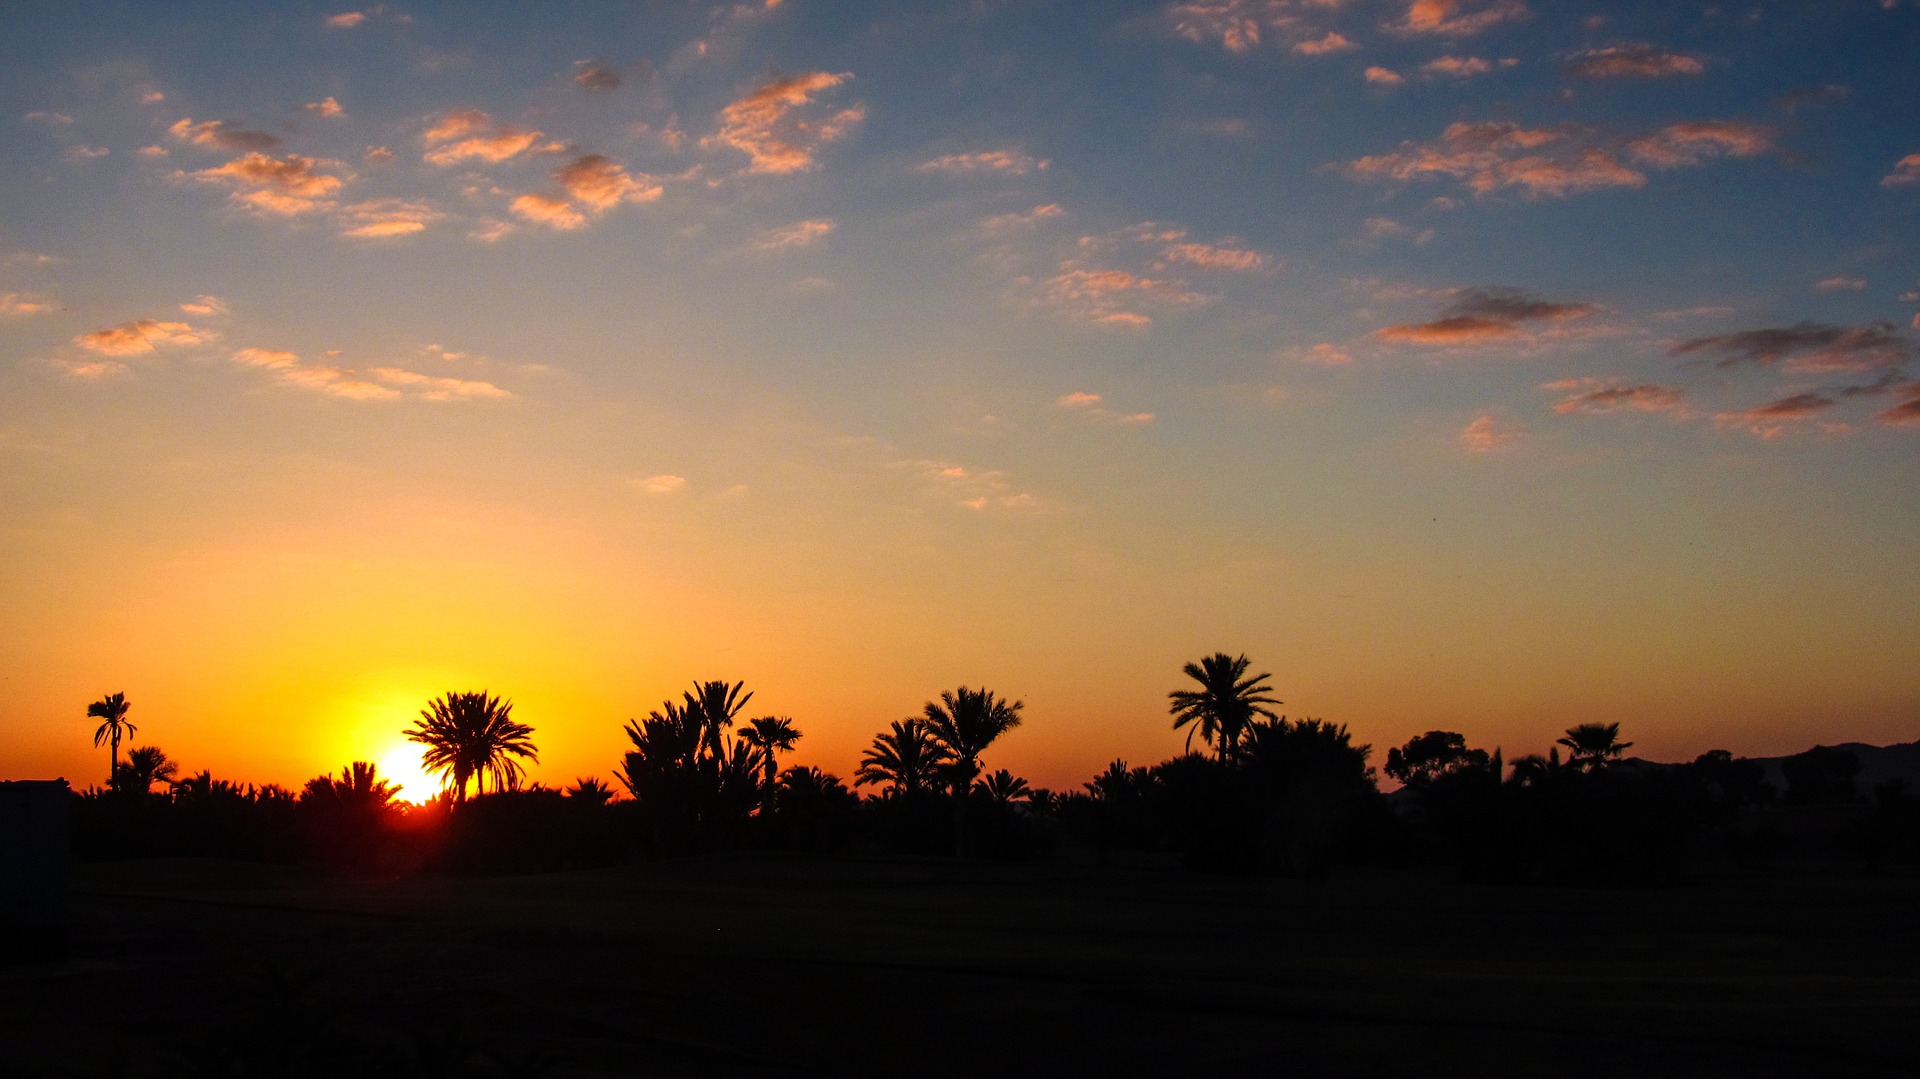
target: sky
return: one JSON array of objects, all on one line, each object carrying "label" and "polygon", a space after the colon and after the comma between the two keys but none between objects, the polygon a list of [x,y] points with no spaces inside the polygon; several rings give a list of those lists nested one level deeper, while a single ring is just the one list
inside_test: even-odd
[{"label": "sky", "polygon": [[437,693],[488,689],[536,729],[542,782],[611,775],[627,745],[621,727],[701,679],[747,682],[749,715],[788,715],[805,734],[789,759],[849,777],[873,735],[960,684],[1023,701],[1025,722],[983,757],[1044,787],[1073,788],[1115,759],[1147,764],[1182,750],[1166,709],[1183,664],[1223,650],[1268,673],[1284,714],[1344,723],[1377,753],[1431,728],[1530,753],[1576,722],[1619,722],[1635,753],[1666,759],[1920,738],[1920,113],[1913,108],[1920,6],[1910,0],[1700,4],[1457,0],[1198,0],[1182,3],[779,3],[7,4],[0,20],[0,778],[105,778],[86,704],[124,691],[142,743],[222,778],[291,784],[365,758],[406,779],[405,728]]}]

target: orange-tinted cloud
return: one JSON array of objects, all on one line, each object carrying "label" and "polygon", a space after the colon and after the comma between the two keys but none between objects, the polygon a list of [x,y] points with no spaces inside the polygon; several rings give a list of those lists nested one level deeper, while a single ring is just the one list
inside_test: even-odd
[{"label": "orange-tinted cloud", "polygon": [[1428,143],[1406,142],[1395,153],[1362,157],[1347,166],[1351,174],[1362,179],[1422,180],[1444,175],[1462,180],[1479,195],[1510,187],[1519,188],[1524,195],[1556,197],[1606,187],[1636,187],[1645,183],[1644,175],[1622,164],[1610,151],[1584,142],[1573,129],[1529,129],[1508,121],[1456,122],[1448,126],[1437,141]]},{"label": "orange-tinted cloud", "polygon": [[585,90],[593,92],[609,92],[617,89],[623,84],[620,76],[608,65],[595,61],[579,61],[577,65],[578,69],[573,77],[574,83]]},{"label": "orange-tinted cloud", "polygon": [[703,145],[725,145],[744,152],[751,158],[747,172],[776,175],[812,170],[817,165],[814,153],[821,144],[838,140],[865,118],[864,107],[845,109],[825,120],[810,120],[795,114],[814,101],[815,96],[852,78],[850,73],[813,72],[769,82],[725,107],[720,114],[721,128],[717,134],[703,141]]},{"label": "orange-tinted cloud", "polygon": [[1644,43],[1632,43],[1623,45],[1587,50],[1573,56],[1565,66],[1569,74],[1587,78],[1655,78],[1677,75],[1698,75],[1704,71],[1704,65],[1695,57],[1663,49]]},{"label": "orange-tinted cloud", "polygon": [[391,238],[415,234],[444,219],[446,215],[428,202],[397,199],[376,199],[343,207],[340,215],[341,235],[350,238]]},{"label": "orange-tinted cloud", "polygon": [[1880,181],[1881,187],[1893,187],[1920,183],[1920,153],[1907,155],[1897,162],[1893,170]]},{"label": "orange-tinted cloud", "polygon": [[328,208],[328,199],[342,187],[342,178],[317,171],[315,159],[293,154],[281,159],[258,153],[248,153],[221,166],[198,171],[192,175],[204,181],[227,183],[234,189],[231,198],[262,213],[291,216]]},{"label": "orange-tinted cloud", "polygon": [[1500,427],[1491,415],[1481,415],[1468,424],[1461,432],[1459,438],[1461,443],[1467,450],[1477,453],[1489,453],[1513,444],[1525,438],[1525,432],[1515,429]]},{"label": "orange-tinted cloud", "polygon": [[513,396],[510,392],[488,382],[434,376],[396,368],[373,368],[368,373],[382,382],[403,387],[408,391],[408,395],[431,401],[445,401],[475,399],[505,399]]},{"label": "orange-tinted cloud", "polygon": [[664,189],[649,176],[629,174],[620,164],[602,155],[592,154],[583,156],[555,170],[554,178],[572,197],[597,212],[604,212],[624,202],[646,202],[659,199]]},{"label": "orange-tinted cloud", "polygon": [[262,151],[277,147],[283,141],[270,133],[233,128],[223,121],[206,121],[196,124],[189,118],[184,118],[169,127],[169,132],[176,138],[194,145],[232,151]]},{"label": "orange-tinted cloud", "polygon": [[1041,221],[1065,216],[1065,210],[1057,204],[1043,204],[1023,213],[1018,212],[992,216],[983,220],[980,226],[989,231],[1002,231],[1010,229],[1031,229]]},{"label": "orange-tinted cloud", "polygon": [[429,147],[423,159],[435,165],[449,165],[468,160],[498,163],[534,148],[542,137],[542,131],[521,129],[494,122],[487,113],[476,109],[461,109],[445,114],[424,132],[423,139]]},{"label": "orange-tinted cloud", "polygon": [[660,474],[631,481],[637,490],[650,495],[664,495],[671,494],[685,488],[688,482],[685,477],[673,474]]},{"label": "orange-tinted cloud", "polygon": [[1504,59],[1496,63],[1477,57],[1457,57],[1449,55],[1440,57],[1421,66],[1421,72],[1434,76],[1463,79],[1489,73],[1499,68],[1508,68],[1516,65],[1517,61]]},{"label": "orange-tinted cloud", "polygon": [[1178,306],[1191,306],[1206,302],[1206,297],[1187,288],[1183,282],[1145,277],[1121,269],[1094,270],[1067,268],[1046,282],[1045,297],[1049,304],[1073,316],[1096,324],[1122,328],[1146,328],[1152,321],[1148,314],[1126,309],[1133,301],[1150,299]]},{"label": "orange-tinted cloud", "polygon": [[1121,426],[1143,426],[1154,422],[1155,414],[1150,412],[1123,413],[1104,407],[1102,395],[1086,392],[1074,392],[1062,396],[1055,401],[1056,406],[1085,416],[1098,422]]},{"label": "orange-tinted cloud", "polygon": [[1403,76],[1392,70],[1381,66],[1368,66],[1364,72],[1364,79],[1371,84],[1387,86],[1397,85],[1404,81]]},{"label": "orange-tinted cloud", "polygon": [[0,294],[0,318],[12,318],[47,313],[57,310],[57,305],[46,299],[35,294],[9,292]]},{"label": "orange-tinted cloud", "polygon": [[364,22],[369,16],[364,12],[358,11],[349,11],[328,16],[323,21],[325,26],[331,29],[349,29],[357,26]]},{"label": "orange-tinted cloud", "polygon": [[1844,326],[1803,321],[1789,326],[1752,330],[1683,340],[1669,349],[1669,355],[1718,354],[1717,366],[1729,367],[1747,364],[1762,366],[1780,365],[1799,373],[1856,372],[1891,369],[1914,357],[1914,342],[1892,323],[1881,321],[1858,326]]},{"label": "orange-tinted cloud", "polygon": [[77,336],[72,340],[76,345],[95,353],[114,357],[139,355],[153,352],[159,347],[184,347],[200,345],[218,337],[214,332],[194,329],[189,323],[141,319],[102,330]]},{"label": "orange-tinted cloud", "polygon": [[510,211],[528,220],[560,230],[574,230],[585,226],[586,218],[566,199],[538,193],[529,193],[516,197],[509,206]]},{"label": "orange-tinted cloud", "polygon": [[1792,426],[1809,420],[1834,407],[1837,402],[1816,393],[1800,393],[1746,410],[1718,413],[1713,417],[1716,425],[1745,427],[1762,438],[1773,439],[1787,432]]},{"label": "orange-tinted cloud", "polygon": [[1503,22],[1519,19],[1529,14],[1526,5],[1518,0],[1482,0],[1476,3],[1465,0],[1413,0],[1404,17],[1388,26],[1400,33],[1459,36],[1475,34]]},{"label": "orange-tinted cloud", "polygon": [[202,295],[178,305],[180,310],[187,314],[201,316],[224,316],[230,313],[230,306],[223,300],[218,297],[209,295]]},{"label": "orange-tinted cloud", "polygon": [[924,162],[914,170],[921,173],[940,172],[954,174],[963,174],[981,172],[995,172],[1014,175],[1024,175],[1031,171],[1046,171],[1050,162],[1017,151],[997,150],[946,155]]},{"label": "orange-tinted cloud", "polygon": [[1421,324],[1390,325],[1375,331],[1375,335],[1383,340],[1426,345],[1455,345],[1477,343],[1514,336],[1520,332],[1513,323],[1495,319],[1467,316],[1452,316]]},{"label": "orange-tinted cloud", "polygon": [[1323,55],[1358,48],[1354,43],[1339,33],[1329,31],[1324,37],[1297,42],[1293,47],[1294,51],[1306,55]]},{"label": "orange-tinted cloud", "polygon": [[1427,323],[1387,326],[1375,332],[1375,336],[1388,341],[1439,346],[1449,346],[1482,343],[1521,335],[1524,322],[1558,322],[1582,318],[1594,312],[1593,305],[1549,301],[1520,289],[1494,287],[1462,289],[1443,310],[1441,318]]},{"label": "orange-tinted cloud", "polygon": [[1545,390],[1578,390],[1551,406],[1556,414],[1599,414],[1627,411],[1670,414],[1679,417],[1687,415],[1684,393],[1680,389],[1654,384],[1626,384],[1602,382],[1590,379],[1580,379],[1546,384]]},{"label": "orange-tinted cloud", "polygon": [[1177,242],[1164,247],[1155,265],[1183,264],[1205,269],[1244,272],[1255,272],[1267,268],[1271,261],[1265,254],[1242,248],[1191,242]]},{"label": "orange-tinted cloud", "polygon": [[1176,34],[1198,44],[1217,43],[1229,52],[1245,53],[1260,45],[1263,20],[1286,17],[1281,14],[1284,5],[1273,0],[1190,0],[1170,6],[1167,15]]},{"label": "orange-tinted cloud", "polygon": [[303,363],[295,352],[250,346],[232,354],[233,362],[270,373],[276,380],[296,388],[350,400],[382,401],[406,398],[431,401],[502,399],[513,396],[510,392],[486,382],[428,375],[403,369],[387,367],[373,368],[362,373],[330,365]]},{"label": "orange-tinted cloud", "polygon": [[1629,142],[1629,150],[1638,159],[1654,167],[1667,168],[1698,164],[1718,156],[1749,157],[1769,151],[1773,146],[1773,132],[1764,126],[1736,121],[1692,121],[1672,124],[1650,135]]},{"label": "orange-tinted cloud", "polygon": [[1876,415],[1875,419],[1880,423],[1899,426],[1920,426],[1920,382],[1909,382],[1896,391],[1904,398],[1900,403]]},{"label": "orange-tinted cloud", "polygon": [[330,96],[320,101],[306,104],[302,106],[303,111],[324,118],[335,118],[344,115],[343,108],[334,97]]},{"label": "orange-tinted cloud", "polygon": [[834,230],[836,222],[830,219],[809,219],[766,231],[757,238],[754,245],[757,250],[773,251],[797,247],[810,246]]}]

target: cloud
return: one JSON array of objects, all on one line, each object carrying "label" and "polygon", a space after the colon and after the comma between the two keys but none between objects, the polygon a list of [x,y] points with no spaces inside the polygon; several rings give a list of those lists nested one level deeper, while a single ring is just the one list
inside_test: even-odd
[{"label": "cloud", "polygon": [[1906,384],[1898,391],[1904,399],[1898,404],[1876,415],[1875,419],[1880,423],[1899,426],[1920,425],[1920,382]]},{"label": "cloud", "polygon": [[249,366],[272,370],[283,370],[299,365],[299,355],[290,351],[251,347],[236,350],[232,357],[233,361]]},{"label": "cloud", "polygon": [[1809,420],[1834,407],[1836,402],[1817,393],[1799,393],[1747,410],[1717,413],[1714,417],[1715,425],[1745,427],[1762,438],[1773,439],[1787,432],[1793,425]]},{"label": "cloud", "polygon": [[334,97],[329,96],[321,101],[306,104],[302,106],[303,111],[324,118],[335,118],[344,115],[343,109]]},{"label": "cloud", "polygon": [[460,109],[445,114],[424,132],[423,139],[429,147],[423,158],[429,163],[443,166],[469,160],[498,163],[533,148],[542,137],[541,131],[515,128],[494,122],[488,114],[478,109]]},{"label": "cloud", "polygon": [[428,202],[388,198],[367,201],[343,207],[339,219],[342,237],[366,239],[389,238],[415,234],[444,219],[446,215]]},{"label": "cloud", "polygon": [[1397,85],[1404,81],[1403,76],[1392,70],[1381,66],[1368,66],[1364,72],[1364,78],[1369,83],[1377,85],[1390,86]]},{"label": "cloud", "polygon": [[1704,65],[1695,57],[1659,48],[1647,43],[1630,43],[1622,45],[1588,50],[1576,54],[1567,62],[1566,69],[1570,75],[1588,78],[1657,78],[1676,75],[1698,75],[1704,73]]},{"label": "cloud", "polygon": [[583,89],[592,92],[610,92],[619,88],[623,84],[620,76],[609,66],[599,61],[576,61],[577,70],[573,77],[574,83]]},{"label": "cloud", "polygon": [[651,495],[667,495],[678,491],[686,487],[688,481],[682,476],[671,474],[660,474],[631,481],[633,486],[641,492]]},{"label": "cloud", "polygon": [[1541,388],[1552,391],[1575,391],[1554,404],[1553,411],[1558,414],[1601,414],[1628,411],[1670,414],[1679,419],[1689,415],[1685,405],[1684,393],[1680,389],[1654,384],[1625,384],[1615,381],[1582,378],[1549,383]]},{"label": "cloud", "polygon": [[1352,355],[1344,349],[1331,343],[1317,343],[1307,350],[1301,358],[1310,362],[1331,366],[1345,365],[1352,362]]},{"label": "cloud", "polygon": [[1897,162],[1893,170],[1880,181],[1880,185],[1888,188],[1920,183],[1920,153],[1907,155]]},{"label": "cloud", "polygon": [[1458,57],[1446,55],[1422,65],[1420,71],[1432,76],[1464,79],[1489,73],[1499,68],[1509,68],[1517,65],[1517,60],[1501,59],[1497,64],[1478,57]]},{"label": "cloud", "polygon": [[797,247],[810,246],[834,230],[837,223],[830,219],[808,219],[766,231],[755,240],[754,248],[764,251],[774,251]]},{"label": "cloud", "polygon": [[1294,51],[1306,55],[1323,55],[1359,47],[1341,34],[1329,31],[1324,37],[1300,41],[1293,46]]},{"label": "cloud", "polygon": [[294,154],[280,160],[260,153],[250,153],[219,166],[191,174],[202,181],[229,183],[234,189],[231,198],[259,212],[289,216],[330,208],[329,198],[342,187],[342,178],[316,171],[316,160]]},{"label": "cloud", "polygon": [[1644,175],[1624,165],[1608,150],[1581,142],[1572,129],[1529,129],[1508,121],[1450,123],[1437,141],[1425,143],[1405,142],[1395,153],[1362,157],[1346,167],[1358,179],[1424,180],[1443,175],[1463,180],[1477,194],[1488,194],[1507,187],[1518,187],[1524,195],[1556,197],[1606,187],[1637,187],[1645,183]]},{"label": "cloud", "polygon": [[373,368],[368,373],[383,382],[407,388],[412,396],[431,401],[445,401],[475,399],[505,399],[513,396],[510,392],[488,382],[434,376],[396,368]]},{"label": "cloud", "polygon": [[1818,292],[1848,291],[1859,292],[1866,290],[1867,282],[1863,279],[1839,275],[1820,280],[1813,285],[1813,289]]},{"label": "cloud", "polygon": [[720,114],[720,132],[703,141],[703,145],[726,145],[745,153],[750,157],[749,173],[779,175],[812,170],[817,164],[814,155],[819,145],[838,140],[865,118],[863,106],[846,109],[825,120],[808,120],[794,114],[814,101],[815,96],[854,77],[849,73],[811,72],[769,82],[726,106]]},{"label": "cloud", "polygon": [[1180,281],[1145,277],[1120,269],[1090,270],[1063,264],[1063,271],[1045,282],[1044,297],[1049,304],[1075,317],[1095,324],[1118,328],[1141,329],[1151,325],[1151,317],[1141,312],[1126,309],[1133,301],[1150,299],[1176,306],[1192,306],[1205,303],[1208,297],[1190,290]]},{"label": "cloud", "polygon": [[982,228],[992,233],[1012,229],[1031,229],[1041,221],[1065,216],[1065,210],[1057,204],[1043,204],[1023,213],[1019,212],[996,215],[984,219],[981,223]]},{"label": "cloud", "polygon": [[189,323],[141,319],[73,338],[74,344],[97,354],[119,357],[151,353],[160,347],[187,347],[200,345],[219,337],[215,332],[194,329]]},{"label": "cloud", "polygon": [[1419,324],[1390,325],[1374,332],[1375,336],[1387,341],[1436,346],[1446,346],[1482,343],[1523,335],[1522,322],[1561,322],[1585,317],[1596,310],[1591,304],[1550,302],[1524,290],[1503,287],[1461,289],[1436,320]]},{"label": "cloud", "polygon": [[996,172],[1014,175],[1024,175],[1031,171],[1046,171],[1050,162],[1017,151],[997,150],[946,155],[927,161],[916,167],[915,171],[921,173],[967,174],[981,172]]},{"label": "cloud", "polygon": [[1695,165],[1719,156],[1745,157],[1758,155],[1774,148],[1771,128],[1735,121],[1695,121],[1676,123],[1629,143],[1629,150],[1635,157],[1652,166],[1663,168]]},{"label": "cloud", "polygon": [[170,156],[169,152],[164,146],[156,145],[148,145],[139,148],[136,152],[143,157],[150,158],[161,158]]},{"label": "cloud", "polygon": [[63,112],[44,110],[33,110],[22,115],[23,122],[41,124],[52,126],[66,126],[74,123],[74,117],[70,114]]},{"label": "cloud", "polygon": [[908,471],[919,476],[954,504],[979,512],[991,510],[1025,511],[1045,508],[1045,502],[1033,494],[1015,490],[1003,471],[991,469],[973,469],[954,463],[935,460],[914,459],[889,462],[892,468]]},{"label": "cloud", "polygon": [[246,130],[231,127],[225,121],[206,121],[196,124],[189,118],[183,118],[169,127],[169,133],[179,140],[195,145],[230,151],[265,151],[279,146],[282,140],[278,137],[265,132]]},{"label": "cloud", "polygon": [[1143,426],[1154,422],[1155,414],[1151,412],[1124,413],[1111,410],[1103,405],[1101,395],[1087,392],[1074,392],[1062,396],[1055,401],[1056,406],[1085,416],[1099,422],[1121,426]]},{"label": "cloud", "polygon": [[1243,272],[1256,272],[1267,268],[1272,261],[1265,254],[1242,248],[1190,242],[1179,242],[1167,246],[1156,261],[1156,266],[1163,267],[1173,264],[1185,264],[1204,269]]},{"label": "cloud", "polygon": [[223,300],[218,297],[209,295],[202,295],[178,305],[183,313],[200,316],[224,316],[230,313],[230,306]]},{"label": "cloud", "polygon": [[82,162],[97,159],[109,155],[111,151],[107,148],[82,144],[69,147],[62,156],[67,160],[74,162]]},{"label": "cloud", "polygon": [[1468,424],[1459,435],[1460,442],[1470,452],[1487,453],[1502,449],[1523,439],[1526,433],[1517,429],[1499,427],[1491,415],[1481,415]]},{"label": "cloud", "polygon": [[662,195],[664,189],[649,176],[629,174],[620,164],[602,155],[590,154],[581,157],[555,170],[554,178],[571,196],[597,213],[606,211],[624,202],[646,202],[656,200]]},{"label": "cloud", "polygon": [[510,211],[528,220],[561,230],[574,230],[585,226],[587,220],[567,199],[536,193],[529,193],[516,197],[509,206]]},{"label": "cloud", "polygon": [[0,294],[0,318],[15,318],[47,313],[57,310],[57,305],[37,294],[8,292]]},{"label": "cloud", "polygon": [[1465,0],[1414,0],[1403,18],[1389,25],[1387,29],[1406,34],[1434,34],[1448,36],[1462,36],[1476,34],[1503,22],[1524,18],[1529,12],[1525,4],[1517,0],[1485,0],[1479,3],[1470,3]]},{"label": "cloud", "polygon": [[1889,369],[1903,364],[1915,355],[1912,341],[1892,323],[1881,321],[1853,327],[1802,321],[1790,326],[1752,330],[1683,340],[1670,348],[1668,355],[1718,354],[1717,367],[1732,367],[1742,365],[1773,366],[1777,364],[1797,373],[1854,372]]},{"label": "cloud", "polygon": [[326,17],[323,21],[325,26],[331,29],[348,29],[358,26],[368,18],[368,14],[360,11],[349,11]]},{"label": "cloud", "polygon": [[1245,53],[1259,46],[1263,21],[1286,17],[1279,12],[1285,5],[1272,0],[1195,0],[1172,5],[1167,11],[1174,33],[1198,44],[1217,43],[1229,52]]}]

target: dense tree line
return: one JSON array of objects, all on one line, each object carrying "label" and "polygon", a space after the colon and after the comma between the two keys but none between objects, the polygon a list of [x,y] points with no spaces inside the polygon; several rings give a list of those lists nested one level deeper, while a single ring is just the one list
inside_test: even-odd
[{"label": "dense tree line", "polygon": [[484,692],[450,692],[432,700],[404,735],[421,745],[424,767],[444,777],[445,791],[422,804],[405,803],[366,761],[308,780],[298,792],[189,774],[153,744],[119,749],[136,732],[122,693],[94,702],[95,744],[110,746],[110,782],[75,794],[75,851],[87,859],[169,854],[300,861],[353,872],[557,870],[734,849],[987,858],[1169,859],[1205,871],[1315,876],[1347,863],[1450,865],[1468,878],[1517,884],[1675,881],[1706,860],[1760,865],[1784,857],[1824,856],[1875,867],[1920,859],[1920,800],[1897,781],[1860,791],[1860,760],[1844,749],[1820,746],[1783,761],[1784,790],[1771,785],[1762,766],[1719,749],[1672,767],[1627,758],[1619,723],[1570,727],[1547,754],[1505,762],[1501,751],[1471,747],[1459,732],[1430,731],[1386,752],[1383,771],[1399,788],[1383,794],[1366,746],[1343,725],[1277,714],[1269,674],[1250,674],[1247,657],[1217,654],[1183,667],[1191,684],[1168,694],[1173,730],[1188,732],[1186,752],[1144,767],[1117,760],[1074,791],[1043,790],[985,759],[997,741],[1022,723],[1023,704],[979,687],[950,690],[875,736],[848,783],[815,767],[779,765],[803,735],[790,716],[743,717],[753,695],[741,682],[703,681],[623,727],[630,747],[618,761],[614,784],[587,777],[562,790],[526,781],[525,762],[538,762],[532,727],[513,718],[511,702]]}]

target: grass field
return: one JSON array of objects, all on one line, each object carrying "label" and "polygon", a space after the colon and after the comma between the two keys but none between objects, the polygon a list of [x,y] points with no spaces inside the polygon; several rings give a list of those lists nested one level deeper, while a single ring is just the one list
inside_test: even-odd
[{"label": "grass field", "polygon": [[1206,877],[1158,867],[1003,866],[730,857],[518,879],[341,881],[275,867],[173,860],[78,867],[74,949],[61,966],[0,969],[0,1039],[15,1070],[59,1066],[81,1075],[141,1075],[167,1059],[208,1072],[220,1051],[267,1031],[283,1064],[337,1041],[376,1047],[373,1070],[287,1070],[284,1074],[430,1074],[483,1053],[510,1074],[747,1076],[1174,1075],[1905,1076],[1920,1068],[1920,882],[1910,879],[1709,879],[1675,890],[1489,889],[1407,874],[1353,875],[1315,883]]}]

